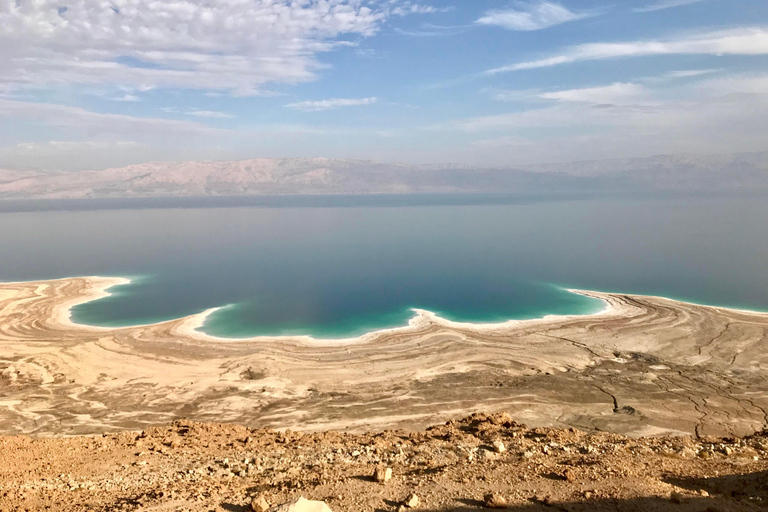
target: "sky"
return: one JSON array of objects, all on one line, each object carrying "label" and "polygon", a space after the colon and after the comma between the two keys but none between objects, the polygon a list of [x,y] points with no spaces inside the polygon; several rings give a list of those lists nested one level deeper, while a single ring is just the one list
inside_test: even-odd
[{"label": "sky", "polygon": [[494,167],[679,153],[730,153],[768,150],[768,2],[764,0],[587,0],[542,1],[457,0],[0,0],[0,168],[98,169],[151,161],[228,160],[262,157],[316,157],[370,159],[387,162],[452,163]]}]

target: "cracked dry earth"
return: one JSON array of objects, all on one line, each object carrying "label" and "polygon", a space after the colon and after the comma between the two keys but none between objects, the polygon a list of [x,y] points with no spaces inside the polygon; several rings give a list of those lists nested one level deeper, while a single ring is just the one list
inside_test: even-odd
[{"label": "cracked dry earth", "polygon": [[143,429],[180,419],[237,423],[253,428],[366,431],[393,428],[417,429],[478,411],[507,411],[517,420],[532,426],[573,427],[589,431],[607,431],[632,436],[662,435],[745,436],[764,428],[768,403],[768,315],[695,305],[662,298],[580,291],[609,305],[605,312],[592,316],[556,317],[488,326],[452,323],[422,315],[410,327],[368,335],[358,340],[332,343],[302,338],[266,338],[230,341],[211,338],[195,331],[199,315],[146,326],[109,329],[75,325],[68,320],[68,307],[98,297],[120,280],[92,277],[0,285],[0,433],[39,436],[91,434]]},{"label": "cracked dry earth", "polygon": [[[178,421],[170,426],[91,437],[39,439],[18,436],[0,438],[0,511],[126,511],[248,512],[251,500],[258,495],[275,505],[301,496],[326,502],[334,512],[386,512],[399,510],[402,501],[412,493],[419,497],[418,511],[482,511],[486,494],[494,493],[506,500],[507,508],[518,512],[559,511],[715,512],[767,510],[768,506],[768,432],[739,438],[654,437],[641,439],[573,429],[528,428],[513,421],[508,414],[477,415],[417,432],[387,431],[365,434],[280,432],[239,426]],[[377,468],[392,468],[392,480],[378,484],[371,476]]]}]

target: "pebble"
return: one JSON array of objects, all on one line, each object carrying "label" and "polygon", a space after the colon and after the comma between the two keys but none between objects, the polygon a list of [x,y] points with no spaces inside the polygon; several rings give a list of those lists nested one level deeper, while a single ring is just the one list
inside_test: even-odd
[{"label": "pebble", "polygon": [[420,502],[419,498],[416,494],[412,493],[404,500],[403,505],[409,508],[414,508],[418,506]]},{"label": "pebble", "polygon": [[373,476],[375,480],[380,483],[385,483],[392,479],[392,468],[376,468]]},{"label": "pebble", "polygon": [[267,512],[270,507],[269,503],[262,494],[253,498],[251,502],[250,507],[252,512]]},{"label": "pebble", "polygon": [[506,499],[501,495],[497,493],[490,493],[484,496],[484,506],[488,508],[507,508],[508,504]]},{"label": "pebble", "polygon": [[498,453],[502,453],[506,451],[506,448],[503,442],[499,440],[497,440],[493,442],[493,446],[494,450]]},{"label": "pebble", "polygon": [[333,512],[325,502],[308,500],[300,496],[297,500],[269,509],[272,512]]}]

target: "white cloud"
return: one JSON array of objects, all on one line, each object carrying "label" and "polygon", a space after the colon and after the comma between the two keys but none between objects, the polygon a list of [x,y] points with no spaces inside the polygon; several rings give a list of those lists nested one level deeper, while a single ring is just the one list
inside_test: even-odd
[{"label": "white cloud", "polygon": [[561,91],[542,93],[537,96],[542,99],[584,103],[624,105],[636,103],[649,98],[649,92],[644,86],[632,83],[615,83],[610,85],[597,87],[565,90]]},{"label": "white cloud", "polygon": [[394,15],[435,12],[431,7],[410,2],[353,0],[228,0],[217,2],[202,0],[74,0],[61,9],[62,3],[56,0],[0,0],[0,88],[51,87],[76,84],[125,86],[137,90],[149,87],[186,88],[227,91],[242,95],[258,94],[267,83],[296,83],[312,80],[323,66],[317,59],[318,54],[354,44],[343,38],[374,35],[386,19]]},{"label": "white cloud", "polygon": [[488,11],[475,22],[479,24],[499,26],[509,30],[526,31],[539,30],[564,23],[579,20],[591,16],[591,14],[573,12],[560,4],[549,2],[538,2],[524,5],[517,9],[496,9]]},{"label": "white cloud", "polygon": [[235,117],[227,112],[195,109],[190,109],[184,110],[173,107],[167,107],[160,109],[164,112],[174,114],[179,114],[199,117],[223,119],[229,119]]},{"label": "white cloud", "polygon": [[125,95],[118,97],[113,98],[112,97],[113,101],[124,102],[137,102],[141,100],[138,96],[131,94],[125,94]]},{"label": "white cloud", "polygon": [[706,0],[662,0],[645,6],[633,9],[634,12],[640,13],[644,13],[657,11],[677,7],[689,5],[701,2]]},{"label": "white cloud", "polygon": [[[768,133],[768,73],[732,76],[693,82],[657,82],[654,87],[632,83],[616,83],[597,87],[550,92],[530,92],[530,100],[546,100],[552,102],[544,106],[534,101],[522,110],[487,116],[472,117],[425,127],[427,131],[441,133],[440,137],[470,138],[464,153],[476,158],[494,159],[500,163],[566,161],[686,152],[698,153],[764,151]],[[520,91],[516,97],[524,97],[525,91]]]},{"label": "white cloud", "polygon": [[215,118],[222,119],[231,118],[235,117],[230,114],[223,112],[219,111],[201,110],[194,110],[186,113],[188,115],[199,117]]},{"label": "white cloud", "polygon": [[673,71],[664,75],[665,78],[676,79],[697,77],[714,73],[716,73],[721,70],[715,69],[701,69],[699,70],[681,70]]},{"label": "white cloud", "polygon": [[675,39],[640,41],[613,43],[594,43],[578,45],[568,48],[560,54],[537,60],[518,63],[489,70],[485,73],[492,75],[507,72],[548,67],[583,61],[644,56],[683,54],[732,55],[768,55],[768,30],[761,27],[746,27],[738,29],[710,32],[686,36]]},{"label": "white cloud", "polygon": [[305,101],[287,104],[286,107],[291,109],[305,111],[323,111],[346,107],[371,105],[377,102],[378,98],[374,97],[367,97],[369,98],[349,99],[340,98],[314,101]]},{"label": "white cloud", "polygon": [[711,94],[716,95],[746,94],[751,95],[768,95],[768,75],[733,75],[733,76],[716,79],[707,80],[697,85],[698,89],[706,91]]},{"label": "white cloud", "polygon": [[[409,2],[405,2],[401,5],[393,7],[389,12],[393,15],[404,16],[410,14],[428,14],[443,13],[453,11],[455,7],[442,7],[442,8],[421,4]],[[390,3],[396,3],[395,1]]]},{"label": "white cloud", "polygon": [[228,130],[212,128],[201,123],[189,121],[141,117],[119,114],[108,114],[93,112],[82,108],[40,103],[0,99],[0,120],[7,118],[14,122],[22,121],[41,125],[50,128],[55,128],[102,136],[113,136],[154,140],[159,136],[173,135],[196,136],[220,136],[233,133]]}]

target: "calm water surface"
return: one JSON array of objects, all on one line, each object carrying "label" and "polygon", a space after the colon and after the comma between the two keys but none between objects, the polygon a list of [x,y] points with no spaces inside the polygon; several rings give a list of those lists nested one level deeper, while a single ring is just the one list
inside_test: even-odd
[{"label": "calm water surface", "polygon": [[127,276],[135,279],[132,284],[114,289],[111,297],[74,308],[75,321],[98,325],[119,326],[176,318],[220,306],[227,306],[210,318],[203,331],[228,338],[255,335],[309,334],[318,337],[348,336],[406,323],[416,306],[455,320],[482,322],[590,312],[600,308],[600,303],[565,291],[561,287],[660,295],[707,304],[768,310],[768,198],[764,197],[714,198],[535,200],[442,199],[428,206],[413,206],[413,200],[341,200],[320,204],[286,200],[276,205],[201,208],[147,208],[135,203],[131,208],[83,211],[73,202],[67,211],[0,212],[0,281],[25,280],[82,275]]}]

